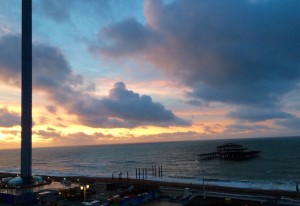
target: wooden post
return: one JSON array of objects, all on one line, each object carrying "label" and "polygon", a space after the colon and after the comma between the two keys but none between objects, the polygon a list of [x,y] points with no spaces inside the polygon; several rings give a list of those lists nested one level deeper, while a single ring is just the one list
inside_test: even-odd
[{"label": "wooden post", "polygon": [[138,168],[139,174],[139,180],[140,178],[140,168]]},{"label": "wooden post", "polygon": [[160,166],[158,166],[158,177],[160,177]]},{"label": "wooden post", "polygon": [[144,181],[144,168],[142,168],[142,175]]}]

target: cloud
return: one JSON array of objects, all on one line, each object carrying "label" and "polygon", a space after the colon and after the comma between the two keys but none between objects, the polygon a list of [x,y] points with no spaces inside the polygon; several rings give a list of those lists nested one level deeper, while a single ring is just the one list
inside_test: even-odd
[{"label": "cloud", "polygon": [[99,52],[104,54],[107,53],[107,54],[114,53],[116,56],[121,55],[131,54],[135,54],[139,53],[141,48],[145,49],[150,48],[160,40],[160,36],[155,33],[154,31],[147,27],[145,27],[134,19],[135,18],[130,18],[118,23],[113,26],[105,27],[103,30],[103,34],[100,35],[100,39],[102,36],[106,37],[110,37],[109,41],[105,47],[101,47],[101,49],[94,45],[91,46],[90,49],[93,52]]},{"label": "cloud", "polygon": [[[210,102],[219,102],[245,108],[272,108],[279,111],[273,115],[258,116],[230,114],[236,118],[255,120],[261,121],[287,115],[280,111],[282,107],[281,102],[283,95],[295,89],[300,80],[300,24],[298,20],[300,16],[299,1],[293,0],[287,2],[279,0],[267,1],[250,1],[246,0],[212,1],[208,0],[198,1],[188,0],[184,1],[178,0],[168,4],[164,4],[159,0],[145,0],[144,11],[146,21],[144,25],[132,19],[125,20],[108,26],[100,32],[99,41],[91,47],[91,51],[102,57],[134,59],[140,61],[151,63],[164,72],[166,76],[170,77],[192,89],[188,94],[191,103]],[[103,36],[109,44],[104,43]]]},{"label": "cloud", "polygon": [[[51,18],[58,23],[69,20],[70,16],[69,10],[65,8],[69,8],[72,4],[71,5],[69,1],[69,6],[65,5],[62,5],[61,1],[54,1],[48,0],[44,0],[38,3],[40,4],[37,4],[41,7],[36,11],[39,11],[45,15]],[[64,2],[63,0],[62,2]]]},{"label": "cloud", "polygon": [[46,106],[47,111],[51,113],[56,114],[57,110],[57,108],[53,105],[50,105]]},{"label": "cloud", "polygon": [[[36,41],[33,45],[33,84],[35,90],[40,90],[46,93],[50,99],[54,101],[53,105],[64,107],[68,112],[77,116],[79,122],[85,125],[93,127],[105,127],[110,128],[115,127],[130,128],[149,125],[160,126],[188,126],[190,123],[178,117],[171,111],[166,109],[162,104],[152,101],[152,97],[145,95],[140,95],[126,88],[125,84],[120,82],[115,84],[114,88],[110,92],[109,96],[101,98],[90,94],[96,86],[85,82],[83,77],[73,72],[64,54],[59,49]],[[0,38],[0,48],[4,51],[9,50],[8,54],[0,51],[0,64],[1,80],[19,86],[20,70],[21,66],[19,61],[20,55],[20,35],[7,35]],[[47,106],[48,111],[55,112],[55,108]]]},{"label": "cloud", "polygon": [[21,118],[19,114],[12,112],[8,111],[8,109],[6,108],[0,108],[0,127],[11,127],[15,126],[20,125],[21,121]]},{"label": "cloud", "polygon": [[275,122],[279,125],[284,127],[288,129],[299,131],[300,131],[299,124],[300,126],[300,118],[296,116],[292,116],[292,117],[288,119],[278,120]]},{"label": "cloud", "polygon": [[267,120],[272,119],[285,119],[290,118],[293,116],[290,114],[285,112],[279,111],[274,110],[274,108],[253,108],[248,107],[244,108],[240,108],[237,110],[229,113],[228,116],[232,118],[246,121],[251,122],[258,122]]},{"label": "cloud", "polygon": [[107,135],[97,132],[91,134],[83,133],[85,132],[67,133],[65,134],[55,129],[51,128],[47,128],[46,130],[42,130],[34,131],[34,135],[43,140],[50,140],[53,142],[59,142],[60,145],[78,145],[83,143],[86,145],[98,144],[103,140],[108,140],[113,137],[111,135]]},{"label": "cloud", "polygon": [[62,23],[69,22],[73,20],[78,22],[78,14],[83,15],[87,13],[92,13],[96,17],[107,18],[111,18],[111,10],[110,1],[104,0],[99,1],[99,0],[76,1],[70,0],[55,1],[49,0],[45,0],[41,1],[35,1],[34,7],[36,12],[40,15],[42,15],[52,20],[57,23]]},{"label": "cloud", "polygon": [[20,85],[20,78],[21,80],[20,74],[21,60],[20,56],[21,50],[21,39],[19,35],[5,35],[1,37],[0,38],[0,43],[1,47],[0,54],[0,70],[1,74],[0,76],[0,80],[6,83],[18,85]]},{"label": "cloud", "polygon": [[9,27],[5,25],[2,25],[2,23],[0,23],[0,35],[4,35],[10,33],[11,31]]},{"label": "cloud", "polygon": [[200,126],[201,130],[203,130],[203,134],[216,134],[221,133],[219,132],[223,130],[223,126],[220,124],[216,124],[210,125],[202,124],[203,123],[197,125]]},{"label": "cloud", "polygon": [[262,131],[270,128],[267,127],[262,125],[257,125],[241,124],[233,124],[228,126],[226,132],[236,133],[239,132],[247,132],[252,131],[250,132],[257,131]]},{"label": "cloud", "polygon": [[101,127],[120,127],[131,128],[139,126],[145,126],[149,125],[160,126],[189,126],[188,122],[174,115],[172,111],[168,110],[160,103],[153,102],[150,96],[144,95],[139,95],[139,94],[127,89],[125,84],[121,82],[117,82],[111,90],[108,96],[100,99],[93,98],[85,95],[80,98],[76,97],[76,101],[72,101],[68,106],[80,116],[80,121],[86,125],[97,127],[101,124]]},{"label": "cloud", "polygon": [[[103,108],[104,111],[100,113],[109,112],[109,118],[105,121],[109,120],[118,126],[126,125],[126,127],[135,127],[138,125],[149,125],[166,126],[175,125],[188,126],[189,124],[188,122],[178,117],[176,117],[172,111],[168,110],[160,103],[153,102],[151,97],[147,95],[139,95],[139,94],[127,89],[125,84],[122,82],[118,82],[114,84],[114,88],[110,90],[109,96],[99,101],[100,108]],[[95,123],[99,122],[101,124],[103,116],[99,114],[95,113],[93,114],[89,114],[89,118],[86,119]]]},{"label": "cloud", "polygon": [[137,142],[141,141],[146,142],[155,142],[160,141],[158,142],[173,141],[192,140],[207,139],[207,135],[205,135],[198,133],[194,131],[189,131],[185,132],[178,132],[164,133],[147,135],[137,136],[133,136],[134,140]]},{"label": "cloud", "polygon": [[38,136],[39,138],[46,139],[54,139],[54,141],[55,141],[62,138],[62,133],[54,129],[50,128],[46,129],[48,130],[42,130],[34,131],[33,134]]}]

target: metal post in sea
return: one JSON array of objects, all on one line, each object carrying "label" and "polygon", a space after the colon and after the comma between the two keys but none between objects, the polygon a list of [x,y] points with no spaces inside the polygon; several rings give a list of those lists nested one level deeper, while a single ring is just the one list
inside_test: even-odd
[{"label": "metal post in sea", "polygon": [[138,168],[139,178],[140,180],[140,168]]},{"label": "metal post in sea", "polygon": [[138,172],[136,167],[136,179],[139,179],[137,178],[138,176]]}]

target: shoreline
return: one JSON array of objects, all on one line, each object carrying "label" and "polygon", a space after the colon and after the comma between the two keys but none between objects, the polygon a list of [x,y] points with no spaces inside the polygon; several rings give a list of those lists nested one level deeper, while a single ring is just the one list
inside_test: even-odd
[{"label": "shoreline", "polygon": [[[260,190],[276,190],[291,192],[294,192],[296,189],[296,183],[299,181],[295,180],[293,181],[289,179],[271,180],[270,181],[266,180],[260,181],[262,180],[233,180],[213,179],[205,178],[205,185],[215,186],[217,187],[234,188]],[[32,175],[58,177],[77,177],[98,178],[111,179],[113,173],[116,180],[118,177],[118,172],[114,172],[110,174],[103,174],[98,175],[97,173],[87,174],[83,174],[82,172],[76,173],[70,172],[72,173],[56,172],[52,170],[50,172],[42,171],[37,171]],[[183,184],[202,185],[203,180],[201,178],[197,177],[166,176],[161,177],[150,175],[149,175],[143,179],[147,180],[151,180],[161,182],[167,182]],[[14,175],[19,174],[19,172],[13,171],[7,171],[3,170],[5,171],[0,171],[0,178],[2,174],[10,174]],[[132,175],[132,172],[129,176],[130,179],[136,179],[136,175]],[[126,179],[126,172],[124,172],[122,176]],[[142,173],[140,178],[142,181]]]},{"label": "shoreline", "polygon": [[[101,182],[102,183],[111,183],[141,186],[167,187],[181,189],[188,188],[194,190],[203,191],[203,185],[201,184],[188,183],[170,182],[154,180],[131,179],[123,178],[120,180],[117,178],[111,179],[113,178],[101,177],[73,176],[66,176],[62,177],[58,176],[54,176],[40,175],[45,179],[49,177],[54,181],[61,182],[65,177],[69,181],[76,183],[78,183],[78,179],[81,184],[88,184],[92,185],[92,184]],[[295,191],[291,191],[275,189],[263,189],[243,188],[223,186],[209,185],[205,184],[205,191],[227,193],[241,195],[265,196],[272,197],[285,197],[289,198],[296,199],[299,194]],[[6,173],[0,172],[0,178],[13,177],[17,176],[17,174],[11,173]]]}]

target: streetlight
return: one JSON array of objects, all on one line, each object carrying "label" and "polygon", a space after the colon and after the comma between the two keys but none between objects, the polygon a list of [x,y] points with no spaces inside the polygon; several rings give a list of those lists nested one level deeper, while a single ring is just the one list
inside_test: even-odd
[{"label": "streetlight", "polygon": [[205,185],[205,181],[204,183],[205,180],[204,178],[205,174],[205,171],[203,165],[203,161],[200,161],[201,165],[202,175],[202,185],[203,195],[203,199],[206,199]]},{"label": "streetlight", "polygon": [[203,189],[202,187],[203,191],[203,199],[206,199],[205,188],[205,182],[203,181],[205,181],[204,177],[205,175],[205,171],[203,167],[203,164],[202,166],[202,177],[203,183],[202,181]]},{"label": "streetlight", "polygon": [[80,189],[83,190],[84,194],[84,203],[86,200],[86,190],[89,189],[89,185],[83,185],[85,186],[81,186]]}]

